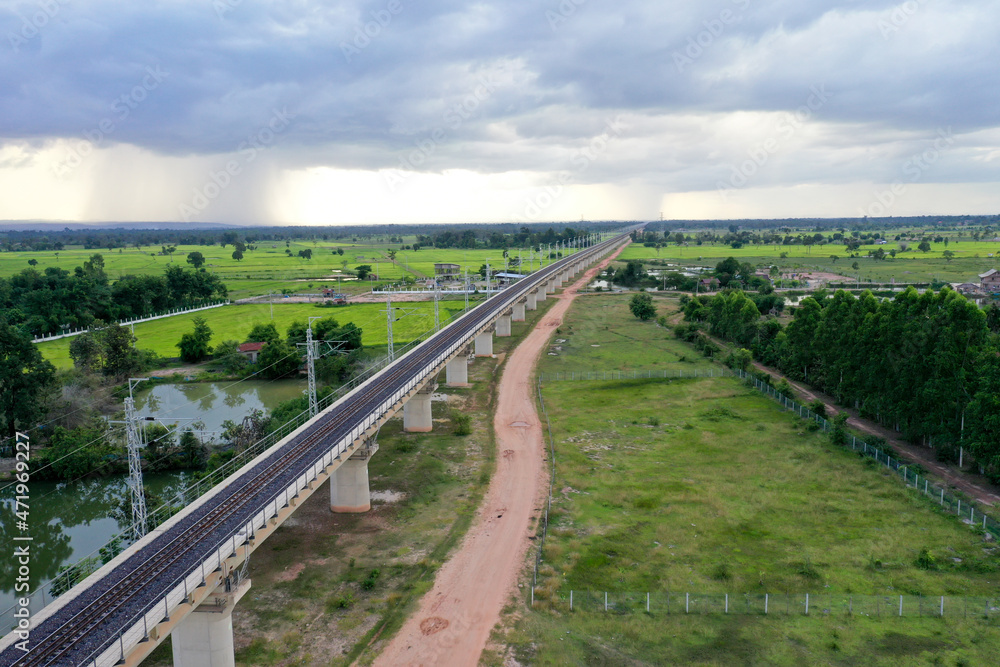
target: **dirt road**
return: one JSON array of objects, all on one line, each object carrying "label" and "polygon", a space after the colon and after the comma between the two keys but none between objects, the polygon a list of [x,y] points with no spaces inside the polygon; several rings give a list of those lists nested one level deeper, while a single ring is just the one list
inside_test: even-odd
[{"label": "dirt road", "polygon": [[497,448],[497,467],[475,522],[456,553],[438,572],[433,588],[422,599],[418,612],[408,620],[374,663],[377,667],[454,665],[476,665],[506,602],[515,589],[531,536],[530,521],[542,508],[548,470],[544,463],[545,449],[540,422],[536,412],[531,378],[537,359],[575,297],[578,289],[592,280],[599,270],[618,254],[619,250],[555,298],[559,301],[552,307],[507,360],[500,382],[494,423]]}]

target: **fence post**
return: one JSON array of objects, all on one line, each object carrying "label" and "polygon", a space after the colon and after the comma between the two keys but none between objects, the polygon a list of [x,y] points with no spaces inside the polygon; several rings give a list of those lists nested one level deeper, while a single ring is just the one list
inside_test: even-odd
[{"label": "fence post", "polygon": [[900,595],[899,600],[899,616],[902,617],[903,615],[903,597],[904,596]]},{"label": "fence post", "polygon": [[649,613],[650,609],[650,594],[651,593],[647,592],[646,601],[646,612]]},{"label": "fence post", "polygon": [[769,594],[765,593],[765,615],[769,614],[768,613],[769,599]]},{"label": "fence post", "polygon": [[943,617],[944,615],[944,596],[941,596],[940,601],[940,616]]},{"label": "fence post", "polygon": [[807,592],[805,595],[805,614],[808,615],[809,613],[809,595]]},{"label": "fence post", "polygon": [[943,505],[944,501],[944,490],[942,487],[940,497],[940,504]]},{"label": "fence post", "polygon": [[689,593],[685,593],[685,613],[689,613]]},{"label": "fence post", "polygon": [[607,592],[605,592],[604,599],[604,611],[606,612],[608,608],[608,596]]},{"label": "fence post", "polygon": [[726,593],[725,596],[725,613],[728,614],[728,593]]},{"label": "fence post", "polygon": [[570,611],[574,610],[573,609],[573,590],[571,590],[570,593]]},{"label": "fence post", "polygon": [[961,500],[959,499],[957,499],[958,504],[957,507],[957,515],[961,515]]}]

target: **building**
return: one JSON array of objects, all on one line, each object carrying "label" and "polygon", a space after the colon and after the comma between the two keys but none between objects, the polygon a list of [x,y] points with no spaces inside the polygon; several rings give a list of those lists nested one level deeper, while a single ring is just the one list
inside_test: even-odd
[{"label": "building", "polygon": [[1000,273],[996,269],[992,269],[982,274],[979,274],[981,291],[988,294],[1000,293]]},{"label": "building", "polygon": [[459,264],[445,263],[435,263],[434,267],[436,279],[458,279],[461,275],[461,267]]},{"label": "building", "polygon": [[244,343],[239,346],[238,351],[242,354],[252,363],[256,363],[261,349],[267,344],[264,342],[247,342],[249,343]]}]

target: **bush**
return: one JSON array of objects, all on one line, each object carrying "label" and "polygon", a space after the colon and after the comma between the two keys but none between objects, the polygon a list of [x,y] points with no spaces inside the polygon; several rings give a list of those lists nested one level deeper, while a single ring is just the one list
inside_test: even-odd
[{"label": "bush", "polygon": [[808,403],[807,408],[813,412],[813,413],[822,417],[827,417],[826,406],[822,401],[817,399]]},{"label": "bush", "polygon": [[467,414],[455,411],[452,415],[451,419],[454,426],[454,434],[456,435],[463,436],[471,434],[472,430],[471,425],[471,417]]}]

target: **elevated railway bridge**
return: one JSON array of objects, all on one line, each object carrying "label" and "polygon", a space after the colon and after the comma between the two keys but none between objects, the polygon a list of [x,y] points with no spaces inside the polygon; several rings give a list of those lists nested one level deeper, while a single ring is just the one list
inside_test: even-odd
[{"label": "elevated railway bridge", "polygon": [[370,509],[367,466],[377,447],[373,437],[383,423],[402,408],[405,431],[431,431],[431,392],[442,369],[450,386],[468,384],[468,355],[491,356],[493,335],[511,335],[511,322],[520,320],[558,286],[626,241],[627,234],[601,241],[594,238],[579,251],[544,268],[478,305],[446,326],[250,462],[30,619],[29,628],[17,628],[0,641],[0,665],[106,667],[137,664],[171,634],[175,667],[222,667],[234,664],[231,610],[251,585],[241,570],[249,555],[325,481],[330,479],[331,509],[338,512],[362,512]]}]

